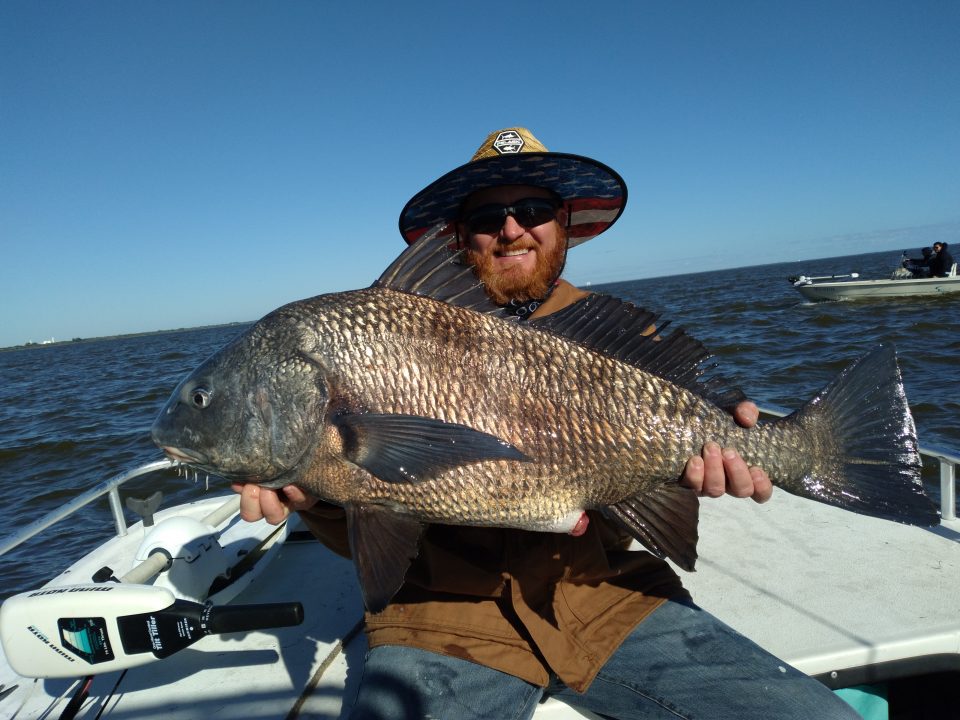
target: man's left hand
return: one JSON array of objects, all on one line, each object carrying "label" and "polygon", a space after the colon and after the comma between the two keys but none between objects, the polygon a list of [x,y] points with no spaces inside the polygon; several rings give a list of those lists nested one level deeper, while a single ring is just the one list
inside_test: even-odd
[{"label": "man's left hand", "polygon": [[[725,493],[742,498],[749,497],[759,503],[767,502],[772,494],[772,485],[767,474],[759,467],[749,467],[734,448],[722,448],[716,443],[711,441],[704,445],[701,455],[692,457],[687,462],[681,484],[695,490],[700,496],[719,497]],[[757,407],[753,402],[745,401],[737,405],[733,412],[734,418],[739,425],[748,428],[755,426],[760,415]]]}]

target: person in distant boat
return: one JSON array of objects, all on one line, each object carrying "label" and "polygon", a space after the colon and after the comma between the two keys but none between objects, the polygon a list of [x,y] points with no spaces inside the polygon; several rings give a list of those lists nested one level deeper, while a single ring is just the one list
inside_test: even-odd
[{"label": "person in distant boat", "polygon": [[902,266],[910,272],[914,278],[923,278],[930,277],[930,263],[934,253],[930,247],[924,247],[921,251],[922,258],[909,258],[904,251]]},{"label": "person in distant boat", "polygon": [[949,275],[955,261],[949,252],[947,243],[935,242],[933,245],[934,255],[929,264],[930,277],[945,277]]},{"label": "person in distant boat", "polygon": [[[607,718],[736,718],[740,720],[852,720],[859,715],[823,685],[782,662],[695,605],[670,564],[648,552],[627,549],[631,538],[601,514],[592,512],[568,534],[488,527],[430,525],[401,588],[382,612],[366,615],[367,654],[350,718],[530,718],[545,694]],[[527,129],[516,127],[491,133],[471,160],[416,193],[401,213],[400,230],[410,244],[431,228],[445,228],[452,242],[461,245],[492,300],[524,321],[549,315],[590,296],[561,278],[568,250],[601,234],[619,218],[626,201],[626,185],[617,172],[591,158],[548,151]],[[239,486],[243,519],[279,522],[293,509],[328,547],[349,557],[343,509],[310,498],[293,485],[278,492],[249,484]],[[734,449],[708,443],[701,455],[688,460],[682,481],[698,494],[716,497],[726,493],[764,503],[773,493],[768,475],[759,468],[749,468]],[[746,427],[757,423],[757,407],[743,401],[732,408],[735,419]],[[490,387],[490,393],[523,392],[523,388]]]}]

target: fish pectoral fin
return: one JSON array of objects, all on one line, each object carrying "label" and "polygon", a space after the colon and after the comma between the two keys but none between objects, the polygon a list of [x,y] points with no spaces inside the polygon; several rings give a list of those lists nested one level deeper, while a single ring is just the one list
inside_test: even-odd
[{"label": "fish pectoral fin", "polygon": [[356,568],[365,606],[372,614],[382,611],[403,583],[410,564],[418,555],[420,538],[424,529],[424,524],[380,506],[349,504],[345,506],[349,541],[353,560]]},{"label": "fish pectoral fin", "polygon": [[512,445],[492,435],[461,425],[419,416],[395,414],[343,414],[332,419],[340,430],[347,459],[383,481],[409,483],[429,479],[457,466],[489,460],[506,460],[529,461],[528,457]]},{"label": "fish pectoral fin", "polygon": [[693,571],[697,555],[699,501],[695,491],[677,484],[660,485],[651,492],[626,499],[604,509],[605,515],[616,521],[648,550],[660,558],[668,558],[687,571]]}]

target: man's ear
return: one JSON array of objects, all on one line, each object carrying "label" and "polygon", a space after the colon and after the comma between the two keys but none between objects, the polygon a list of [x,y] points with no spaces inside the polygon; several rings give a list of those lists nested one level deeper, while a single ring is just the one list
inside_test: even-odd
[{"label": "man's ear", "polygon": [[563,205],[558,209],[557,214],[557,220],[561,227],[566,228],[568,223],[569,216],[569,212],[567,206]]}]

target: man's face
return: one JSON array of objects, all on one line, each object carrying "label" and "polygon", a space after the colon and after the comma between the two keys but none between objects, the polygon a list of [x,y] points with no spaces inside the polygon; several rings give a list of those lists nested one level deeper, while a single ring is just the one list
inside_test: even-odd
[{"label": "man's face", "polygon": [[[496,303],[505,304],[512,300],[523,301],[544,297],[553,281],[559,276],[564,264],[566,249],[566,238],[562,226],[566,220],[566,211],[560,207],[546,222],[527,227],[512,215],[508,215],[499,229],[485,228],[471,228],[469,223],[459,222],[460,237],[466,239],[468,260],[473,264],[488,293]],[[469,220],[472,212],[482,207],[491,205],[510,206],[528,198],[554,201],[554,196],[545,189],[531,186],[509,185],[480,190],[470,196],[464,206],[462,218]]]}]

